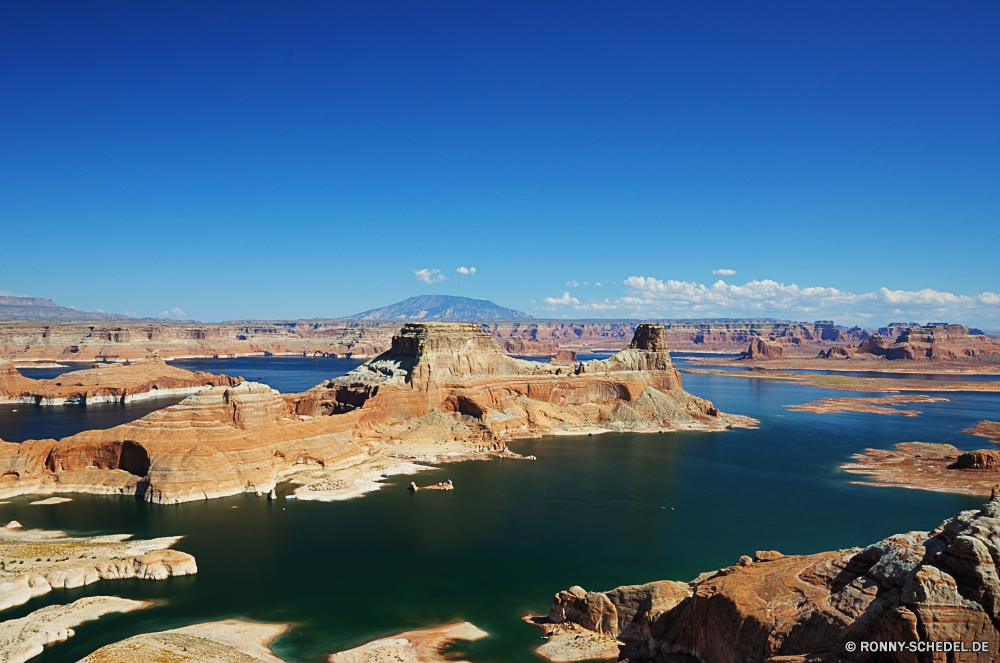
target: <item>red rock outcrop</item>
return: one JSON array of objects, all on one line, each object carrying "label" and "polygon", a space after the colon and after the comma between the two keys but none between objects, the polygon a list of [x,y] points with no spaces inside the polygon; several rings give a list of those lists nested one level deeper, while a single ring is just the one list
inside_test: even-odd
[{"label": "red rock outcrop", "polygon": [[29,403],[43,405],[82,404],[108,402],[124,403],[165,395],[190,394],[210,386],[233,386],[243,379],[202,372],[193,372],[170,366],[155,355],[144,359],[120,364],[96,364],[90,369],[69,372],[49,380],[35,380],[22,376],[10,362],[0,359],[0,402]]},{"label": "red rock outcrop", "polygon": [[741,358],[745,360],[758,360],[756,361],[779,359],[783,357],[783,351],[781,346],[767,342],[760,338],[755,338],[751,343]]},{"label": "red rock outcrop", "polygon": [[329,474],[377,457],[454,454],[460,456],[487,449],[501,452],[509,439],[555,433],[618,430],[716,430],[756,424],[754,419],[720,413],[711,403],[682,391],[680,377],[667,352],[661,325],[640,325],[631,346],[606,360],[565,367],[507,357],[494,339],[474,324],[409,323],[392,339],[392,349],[345,375],[300,394],[281,395],[265,385],[250,383],[205,389],[178,404],[109,430],[84,432],[64,439],[0,444],[0,496],[34,493],[77,492],[140,494],[148,500],[169,503],[249,492],[268,493],[281,477],[318,468],[326,472],[311,489],[316,493],[328,493],[341,481]]},{"label": "red rock outcrop", "polygon": [[570,350],[560,350],[553,356],[551,358],[549,363],[555,365],[573,366],[578,363],[577,352]]},{"label": "red rock outcrop", "polygon": [[[603,592],[586,592],[578,587],[556,594],[547,621],[552,632],[565,624],[615,636],[621,641],[621,660],[674,661],[685,655],[703,663],[849,662],[994,661],[1000,634],[1000,498],[994,498],[979,511],[965,511],[930,532],[911,532],[893,536],[868,547],[794,557],[766,550],[742,558],[732,567],[704,574],[690,583],[658,582]],[[962,642],[971,650],[974,642],[989,642],[989,652],[921,654],[919,649],[937,641]]]},{"label": "red rock outcrop", "polygon": [[887,342],[885,338],[879,334],[873,334],[860,343],[857,347],[832,348],[819,354],[819,358],[845,358],[865,356],[878,357],[888,360],[939,361],[974,360],[989,357],[1000,356],[1000,343],[982,334],[970,334],[969,328],[959,325],[929,325],[924,327],[913,326],[900,329],[896,327],[892,329],[898,332],[893,343]]}]

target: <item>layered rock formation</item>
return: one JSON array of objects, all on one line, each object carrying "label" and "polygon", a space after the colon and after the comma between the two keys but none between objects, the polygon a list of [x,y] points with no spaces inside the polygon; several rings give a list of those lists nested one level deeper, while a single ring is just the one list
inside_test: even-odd
[{"label": "layered rock formation", "polygon": [[54,588],[76,588],[104,579],[137,578],[155,580],[197,573],[195,558],[186,553],[170,549],[181,537],[168,537],[149,540],[130,540],[131,534],[93,537],[71,537],[62,531],[25,530],[13,521],[0,529],[0,610],[25,603],[32,597],[47,593]]},{"label": "layered rock formation", "polygon": [[[995,497],[980,510],[963,512],[930,532],[911,532],[893,536],[868,547],[800,556],[785,556],[770,550],[743,557],[732,567],[704,574],[688,584],[665,581],[601,592],[587,592],[578,587],[557,594],[543,626],[556,638],[556,653],[567,652],[557,641],[566,627],[613,636],[621,642],[620,659],[635,661],[695,661],[715,663],[890,661],[900,663],[936,660],[993,662],[1000,637],[1000,498]],[[961,642],[970,650],[987,641],[989,652],[921,654],[930,642]]]},{"label": "layered rock formation", "polygon": [[755,338],[744,353],[741,359],[756,361],[779,359],[783,357],[783,352],[782,347],[776,344],[767,342],[760,338]]},{"label": "layered rock formation", "polygon": [[751,418],[722,414],[709,402],[686,393],[666,348],[662,325],[640,325],[631,346],[608,359],[567,367],[508,358],[494,339],[474,324],[410,323],[392,338],[392,348],[346,375],[299,394],[281,395],[265,385],[254,383],[208,388],[180,403],[116,428],[81,433],[64,439],[0,444],[0,496],[34,493],[81,492],[140,495],[148,500],[167,503],[224,496],[242,492],[267,493],[285,476],[308,484],[297,492],[299,498],[320,499],[356,494],[372,487],[371,471],[411,471],[413,460],[465,459],[479,453],[504,453],[507,440],[556,433],[619,431],[716,430],[756,424]]},{"label": "layered rock formation", "polygon": [[283,397],[266,385],[245,382],[235,386],[207,388],[176,405],[152,413],[135,421],[111,429],[88,431],[60,440],[37,440],[0,445],[0,495],[43,494],[62,492],[139,495],[150,501],[170,503],[230,495],[245,492],[270,492],[281,474],[298,466],[353,464],[367,455],[351,440],[355,417],[307,421],[293,416]]},{"label": "layered rock formation", "polygon": [[867,356],[882,358],[888,360],[939,361],[971,360],[995,357],[1000,358],[1000,343],[982,334],[971,334],[969,328],[959,325],[949,324],[945,325],[912,326],[904,328],[896,334],[894,342],[890,343],[879,334],[874,334],[855,347],[834,348],[820,353],[818,358],[862,358]]},{"label": "layered rock formation", "polygon": [[[366,321],[320,320],[316,321],[197,323],[132,321],[93,323],[42,323],[25,321],[0,324],[0,356],[9,360],[116,361],[141,358],[157,350],[163,358],[292,354],[368,358],[390,349],[392,336],[402,327],[399,321]],[[739,353],[756,337],[781,345],[787,354],[797,352],[814,357],[818,348],[861,342],[868,332],[837,327],[827,320],[814,323],[786,323],[763,320],[740,320],[736,321],[664,322],[665,338],[675,350]],[[624,321],[497,321],[480,323],[484,331],[493,335],[509,355],[553,355],[560,349],[588,352],[595,350],[620,350],[628,344],[635,330],[635,323]]]},{"label": "layered rock formation", "polygon": [[711,403],[683,392],[679,373],[671,361],[661,325],[639,325],[631,346],[605,360],[585,362],[573,367],[518,360],[504,355],[493,338],[474,325],[432,323],[406,325],[394,339],[392,349],[340,378],[323,383],[295,400],[296,413],[306,415],[362,411],[361,425],[370,427],[367,437],[405,438],[417,424],[440,420],[441,415],[452,416],[451,436],[498,448],[508,439],[591,429],[659,430],[666,428],[711,429],[753,424],[749,419],[721,414]]},{"label": "layered rock formation", "polygon": [[95,364],[89,369],[70,372],[48,380],[36,380],[22,376],[10,362],[0,359],[0,403],[30,403],[40,405],[87,404],[107,402],[125,403],[161,396],[195,393],[208,386],[232,386],[240,383],[242,379],[202,372],[193,372],[170,366],[155,354],[146,358],[122,364]]}]

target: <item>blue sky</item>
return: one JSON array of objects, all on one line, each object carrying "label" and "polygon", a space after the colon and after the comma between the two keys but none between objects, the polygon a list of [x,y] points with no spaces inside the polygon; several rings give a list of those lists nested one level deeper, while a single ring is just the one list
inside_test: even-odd
[{"label": "blue sky", "polygon": [[340,316],[430,292],[484,298],[543,317],[776,317],[866,324],[947,319],[1000,329],[1000,4],[987,2],[811,3],[526,2],[314,3],[5,3],[0,8],[0,291],[51,298],[79,308],[204,320]]}]

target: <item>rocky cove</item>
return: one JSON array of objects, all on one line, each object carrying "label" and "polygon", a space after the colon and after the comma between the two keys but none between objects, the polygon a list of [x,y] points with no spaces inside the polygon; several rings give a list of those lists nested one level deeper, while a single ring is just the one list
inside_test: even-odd
[{"label": "rocky cove", "polygon": [[384,489],[360,499],[332,504],[283,499],[300,487],[279,482],[276,501],[245,494],[165,506],[105,495],[71,495],[74,501],[50,506],[31,506],[32,497],[15,497],[0,507],[0,519],[17,519],[25,525],[85,534],[130,532],[140,539],[185,535],[174,547],[197,558],[199,574],[154,583],[104,579],[94,587],[55,590],[7,613],[7,619],[85,595],[108,594],[144,601],[161,599],[152,607],[79,625],[73,638],[47,648],[38,661],[78,661],[98,648],[138,634],[233,618],[295,625],[273,642],[275,652],[288,661],[321,661],[328,655],[409,630],[467,621],[491,635],[451,645],[449,657],[472,661],[533,661],[541,632],[519,620],[525,612],[545,613],[554,593],[574,585],[600,589],[666,579],[686,581],[706,571],[728,567],[748,552],[774,549],[791,556],[868,545],[895,533],[930,529],[964,509],[978,508],[983,499],[855,485],[837,466],[862,449],[918,439],[951,442],[967,450],[983,447],[983,439],[961,433],[996,407],[995,393],[948,393],[948,401],[920,403],[917,417],[887,417],[865,412],[789,412],[782,406],[845,394],[768,380],[736,380],[710,375],[684,375],[684,389],[711,400],[721,410],[755,415],[761,428],[713,432],[677,431],[665,435],[618,432],[506,440],[511,451],[539,458],[533,463],[494,456],[485,462],[445,464],[442,471],[427,470],[421,486],[451,479],[455,490],[407,492],[408,476],[383,478]]}]

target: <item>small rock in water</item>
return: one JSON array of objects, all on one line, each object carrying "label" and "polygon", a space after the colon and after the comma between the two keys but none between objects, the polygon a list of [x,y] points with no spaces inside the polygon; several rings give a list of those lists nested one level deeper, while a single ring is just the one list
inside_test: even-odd
[{"label": "small rock in water", "polygon": [[415,482],[411,482],[408,487],[409,490],[414,492],[418,490],[418,488]]}]

